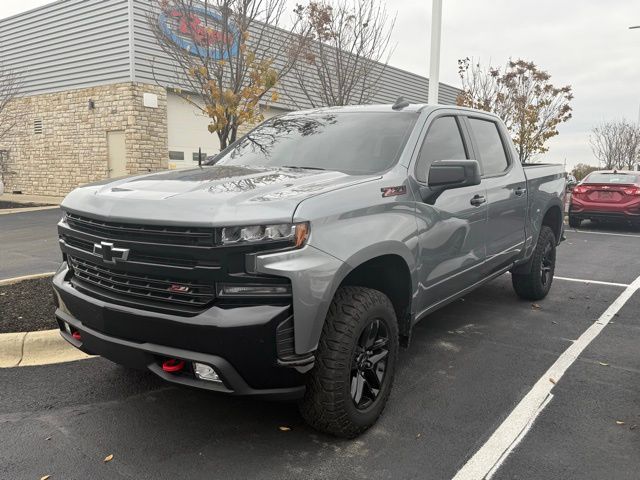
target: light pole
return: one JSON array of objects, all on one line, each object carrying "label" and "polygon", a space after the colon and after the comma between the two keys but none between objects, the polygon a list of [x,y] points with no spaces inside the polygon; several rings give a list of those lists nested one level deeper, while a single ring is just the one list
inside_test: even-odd
[{"label": "light pole", "polygon": [[431,39],[430,62],[428,101],[429,104],[438,104],[439,84],[440,51],[441,37],[442,9],[442,0],[432,0],[432,20]]},{"label": "light pole", "polygon": [[[630,26],[629,29],[640,29],[640,25],[636,25],[634,26]],[[638,124],[640,127],[640,107],[639,105],[638,116]]]}]

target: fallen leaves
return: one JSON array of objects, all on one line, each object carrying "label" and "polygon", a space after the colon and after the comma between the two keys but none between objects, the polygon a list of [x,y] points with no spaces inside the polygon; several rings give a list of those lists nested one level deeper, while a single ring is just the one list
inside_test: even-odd
[{"label": "fallen leaves", "polygon": [[600,362],[598,363],[602,366],[609,366],[609,364],[604,362]]},{"label": "fallen leaves", "polygon": [[113,460],[114,456],[113,454],[110,454],[104,458],[103,462],[105,463],[109,462]]},{"label": "fallen leaves", "polygon": [[551,383],[555,385],[556,384],[556,380],[552,378],[549,378],[549,380]]},{"label": "fallen leaves", "polygon": [[287,432],[291,430],[291,428],[286,426],[281,426],[280,425],[279,430],[283,432]]},{"label": "fallen leaves", "polygon": [[532,309],[541,309],[541,306],[538,304],[535,303],[531,305],[532,307]]},{"label": "fallen leaves", "polygon": [[620,426],[625,425],[625,422],[624,421],[616,420],[616,424]]},{"label": "fallen leaves", "polygon": [[49,480],[51,477],[51,475],[45,475],[41,477],[40,480]]}]

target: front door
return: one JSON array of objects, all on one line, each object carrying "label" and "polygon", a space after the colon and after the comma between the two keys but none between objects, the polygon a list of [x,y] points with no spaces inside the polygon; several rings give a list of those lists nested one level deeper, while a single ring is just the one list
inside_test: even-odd
[{"label": "front door", "polygon": [[108,161],[109,177],[111,178],[120,177],[128,175],[126,164],[125,131],[107,131]]},{"label": "front door", "polygon": [[[417,301],[419,315],[482,279],[482,265],[485,259],[485,241],[487,217],[486,191],[484,185],[472,186],[445,191],[431,205],[417,200],[417,215],[419,239],[419,289]],[[431,121],[419,153],[415,175],[418,183],[426,186],[429,168],[434,161],[470,159],[470,150],[462,136],[459,120],[455,115],[444,114]]]}]

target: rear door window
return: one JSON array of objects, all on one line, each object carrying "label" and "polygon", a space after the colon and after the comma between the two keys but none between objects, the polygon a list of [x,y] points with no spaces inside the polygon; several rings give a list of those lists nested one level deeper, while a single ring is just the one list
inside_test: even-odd
[{"label": "rear door window", "polygon": [[495,122],[476,118],[469,118],[469,122],[478,150],[479,160],[484,176],[489,176],[499,174],[508,169],[509,161],[498,129],[498,125]]},{"label": "rear door window", "polygon": [[468,158],[457,120],[454,116],[443,116],[434,120],[431,124],[422,145],[419,156],[417,166],[416,177],[420,182],[427,183],[427,171],[429,167],[434,161],[443,160],[463,160]]},{"label": "rear door window", "polygon": [[631,174],[611,173],[592,173],[585,179],[583,183],[613,184],[631,184],[640,183],[640,176]]}]

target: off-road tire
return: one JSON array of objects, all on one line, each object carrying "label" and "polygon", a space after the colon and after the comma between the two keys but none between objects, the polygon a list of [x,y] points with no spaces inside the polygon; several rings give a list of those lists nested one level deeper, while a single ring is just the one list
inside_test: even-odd
[{"label": "off-road tire", "polygon": [[[512,285],[517,295],[522,298],[528,300],[540,300],[547,296],[551,286],[555,269],[556,247],[557,242],[554,232],[547,226],[543,226],[539,235],[535,250],[532,257],[530,273],[524,274],[516,274],[512,273]],[[547,282],[543,282],[543,270],[546,266],[550,268]],[[551,260],[544,254],[551,254]],[[545,266],[545,262],[550,264]]]},{"label": "off-road tire", "polygon": [[569,215],[569,226],[572,228],[578,228],[581,226],[582,220],[579,218]]},{"label": "off-road tire", "polygon": [[[381,414],[389,397],[394,376],[399,345],[397,320],[394,309],[388,297],[376,290],[365,287],[341,287],[336,293],[329,309],[317,350],[314,368],[308,374],[305,396],[299,404],[300,412],[308,424],[320,431],[344,438],[354,438],[372,426]],[[363,331],[375,319],[383,321],[387,329],[389,341],[387,363],[380,390],[373,403],[365,410],[358,410],[351,395],[351,373],[352,361],[356,353],[356,346]]]}]

